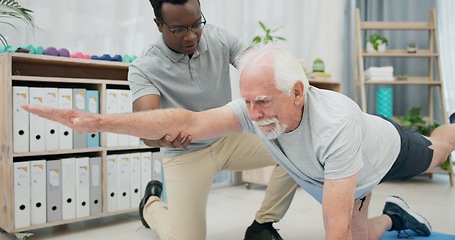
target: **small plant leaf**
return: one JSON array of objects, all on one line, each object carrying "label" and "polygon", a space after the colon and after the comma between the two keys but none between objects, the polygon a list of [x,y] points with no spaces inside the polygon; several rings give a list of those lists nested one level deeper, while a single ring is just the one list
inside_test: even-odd
[{"label": "small plant leaf", "polygon": [[267,31],[267,29],[265,25],[264,26],[264,22],[263,24],[260,20],[259,23],[261,27],[264,31]]},{"label": "small plant leaf", "polygon": [[254,44],[255,42],[256,44],[261,42],[262,40],[263,39],[259,36],[256,36],[253,40]]},{"label": "small plant leaf", "polygon": [[264,32],[265,36],[255,36],[252,41],[254,45],[255,44],[258,44],[262,42],[262,43],[266,44],[270,42],[274,42],[280,40],[286,40],[285,38],[278,36],[274,36],[270,33],[273,33],[280,29],[281,27],[280,28],[272,29],[267,28],[263,22],[259,21],[259,24],[261,28]]},{"label": "small plant leaf", "polygon": [[[33,18],[31,14],[33,11],[23,7],[15,0],[0,0],[0,17],[7,18],[14,18],[19,19],[23,21],[29,25],[33,27],[35,27]],[[7,46],[7,42],[5,37],[1,34],[0,35],[1,40],[2,44],[6,47]],[[17,28],[11,24],[4,21],[0,21],[0,23],[5,24],[12,26],[15,28]]]}]

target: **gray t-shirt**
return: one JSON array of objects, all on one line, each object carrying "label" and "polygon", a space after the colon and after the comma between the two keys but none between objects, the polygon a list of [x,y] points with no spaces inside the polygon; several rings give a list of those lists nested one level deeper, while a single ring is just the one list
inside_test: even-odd
[{"label": "gray t-shirt", "polygon": [[[187,55],[174,52],[166,46],[162,38],[149,48],[143,55],[133,62],[129,68],[128,79],[134,100],[145,95],[153,94],[160,95],[161,103],[161,108],[182,108],[197,112],[222,106],[231,101],[231,87],[229,69],[229,64],[234,62],[237,56],[241,54],[248,46],[240,40],[226,31],[208,24],[204,29],[197,49],[191,58]],[[186,149],[162,148],[165,157],[170,157],[201,149],[211,144],[219,138],[191,143]]]},{"label": "gray t-shirt", "polygon": [[[318,201],[322,203],[322,190],[324,179],[341,179],[352,175],[360,171],[360,175],[357,184],[355,198],[360,199],[371,191],[380,181],[392,166],[399,154],[401,141],[399,134],[394,126],[389,122],[379,117],[362,112],[356,103],[344,95],[336,92],[319,89],[311,86],[306,97],[303,116],[299,127],[293,131],[282,135],[275,140],[269,140],[262,138],[265,146],[277,162],[286,169],[296,182]],[[228,104],[234,111],[245,133],[254,133],[261,136],[261,132],[255,128],[248,115],[248,111],[243,101],[239,99]]]}]

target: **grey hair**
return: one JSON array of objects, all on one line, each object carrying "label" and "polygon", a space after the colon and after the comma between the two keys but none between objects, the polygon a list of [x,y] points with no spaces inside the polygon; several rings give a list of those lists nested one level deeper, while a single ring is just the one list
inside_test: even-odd
[{"label": "grey hair", "polygon": [[[306,95],[309,88],[309,83],[306,75],[300,63],[290,52],[280,45],[273,43],[266,44],[260,44],[253,47],[246,51],[239,59],[237,65],[241,73],[247,64],[257,62],[265,66],[269,65],[274,71],[274,79],[276,88],[286,94],[290,96],[293,86],[300,80],[304,86],[304,95]],[[262,58],[267,57],[273,59],[270,63]]]}]

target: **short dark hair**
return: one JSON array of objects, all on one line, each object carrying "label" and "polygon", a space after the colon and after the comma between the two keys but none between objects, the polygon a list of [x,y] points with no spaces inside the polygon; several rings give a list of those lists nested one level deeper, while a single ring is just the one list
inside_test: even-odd
[{"label": "short dark hair", "polygon": [[[163,19],[162,14],[161,8],[163,3],[178,4],[183,5],[187,3],[189,1],[187,0],[149,0],[154,10],[155,17],[159,19]],[[199,6],[200,4],[199,0],[198,0]]]}]

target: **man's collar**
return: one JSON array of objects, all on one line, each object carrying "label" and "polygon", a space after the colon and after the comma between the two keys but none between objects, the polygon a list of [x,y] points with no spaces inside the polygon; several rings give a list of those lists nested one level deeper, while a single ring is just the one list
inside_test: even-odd
[{"label": "man's collar", "polygon": [[[170,59],[174,62],[178,62],[181,59],[186,56],[186,55],[179,53],[177,53],[170,49],[164,42],[163,38],[161,36],[158,41],[159,48],[160,47],[161,47],[169,59]],[[207,51],[207,43],[203,33],[198,44],[198,46],[192,57],[196,57],[200,55],[202,53],[206,51]]]}]

